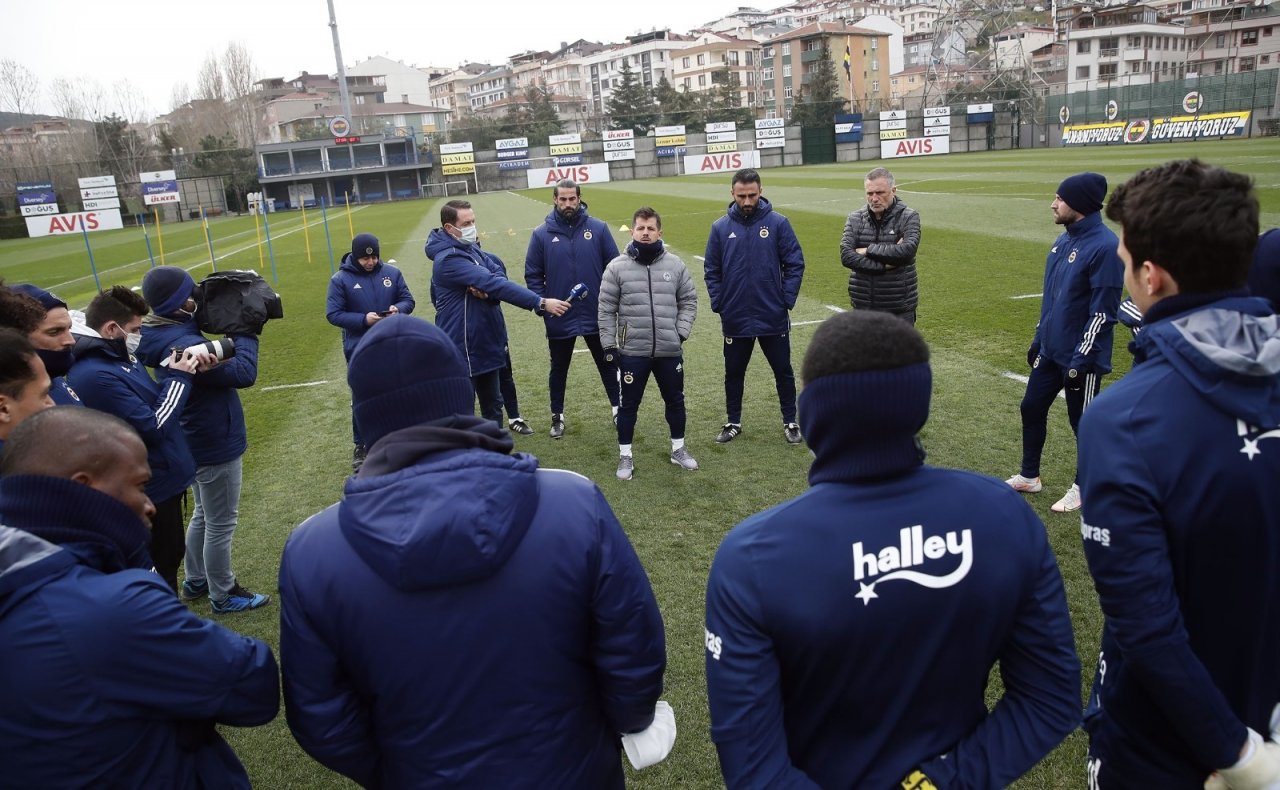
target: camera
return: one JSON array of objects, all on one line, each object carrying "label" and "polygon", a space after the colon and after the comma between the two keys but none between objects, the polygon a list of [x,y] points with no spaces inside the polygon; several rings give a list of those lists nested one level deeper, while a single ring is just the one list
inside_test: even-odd
[{"label": "camera", "polygon": [[[235,352],[235,345],[232,338],[222,338],[192,345],[184,349],[175,347],[171,350],[181,359],[191,355],[204,353],[212,355],[220,362],[233,356]],[[172,356],[161,361],[161,367],[168,367]]]},{"label": "camera", "polygon": [[231,270],[211,274],[199,283],[194,294],[198,307],[196,319],[201,331],[209,334],[230,335],[260,335],[267,320],[284,318],[281,298],[256,272]]}]

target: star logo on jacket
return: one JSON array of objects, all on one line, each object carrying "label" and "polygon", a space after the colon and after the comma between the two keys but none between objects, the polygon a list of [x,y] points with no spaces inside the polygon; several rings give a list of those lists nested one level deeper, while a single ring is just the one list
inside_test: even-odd
[{"label": "star logo on jacket", "polygon": [[[1258,445],[1262,439],[1273,438],[1280,439],[1280,429],[1275,429],[1259,433],[1259,429],[1249,425],[1242,420],[1237,419],[1237,434],[1243,441],[1243,447],[1239,450],[1251,461],[1262,452]],[[1250,434],[1257,433],[1256,437],[1250,438]]]},{"label": "star logo on jacket", "polygon": [[353,290],[358,289],[362,289],[362,287],[359,283],[355,283],[353,287]]},{"label": "star logo on jacket", "polygon": [[389,278],[384,278],[383,282],[384,286],[388,288],[392,287],[393,284],[391,279]]},{"label": "star logo on jacket", "polygon": [[736,232],[731,231],[731,232],[727,238],[730,239],[737,239]]},{"label": "star logo on jacket", "polygon": [[583,239],[590,241],[593,237],[592,232],[588,230],[583,232]]},{"label": "star logo on jacket", "polygon": [[1073,263],[1076,259],[1077,255],[1077,250],[1073,249],[1070,253],[1067,259],[1069,263]]},{"label": "star logo on jacket", "polygon": [[[906,581],[931,589],[942,589],[956,585],[966,577],[973,564],[973,550],[971,530],[950,531],[942,535],[924,536],[922,524],[900,529],[898,545],[888,545],[875,552],[865,552],[862,541],[852,544],[854,578],[859,584],[859,591],[854,595],[868,605],[871,599],[880,597],[874,588],[879,584],[890,581]],[[938,575],[916,569],[950,564],[948,559],[959,556],[959,564],[948,572]]]},{"label": "star logo on jacket", "polygon": [[759,236],[763,239],[767,239],[769,236],[769,229],[766,227],[761,227],[759,232]]}]

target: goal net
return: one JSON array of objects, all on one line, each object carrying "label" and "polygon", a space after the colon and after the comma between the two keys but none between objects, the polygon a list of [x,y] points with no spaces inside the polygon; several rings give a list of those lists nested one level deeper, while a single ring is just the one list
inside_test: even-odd
[{"label": "goal net", "polygon": [[469,182],[463,180],[459,181],[450,181],[442,183],[435,183],[423,184],[421,187],[421,196],[424,198],[431,198],[446,197],[456,195],[465,195],[469,194]]}]

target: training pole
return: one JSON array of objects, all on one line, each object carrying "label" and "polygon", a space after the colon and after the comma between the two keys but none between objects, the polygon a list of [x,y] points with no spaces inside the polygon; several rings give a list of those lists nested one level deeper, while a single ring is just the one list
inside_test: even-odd
[{"label": "training pole", "polygon": [[158,206],[154,209],[155,215],[155,223],[157,231],[157,236],[160,255],[161,265],[165,264],[164,252],[159,210]]},{"label": "training pole", "polygon": [[327,216],[326,203],[325,198],[321,198],[320,204],[322,211],[322,216],[324,228],[326,243],[328,250],[329,263],[332,275],[335,271],[334,258]]}]

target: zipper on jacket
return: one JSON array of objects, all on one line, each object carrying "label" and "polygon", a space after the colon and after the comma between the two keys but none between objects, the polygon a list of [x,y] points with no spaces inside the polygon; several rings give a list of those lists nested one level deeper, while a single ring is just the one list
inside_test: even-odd
[{"label": "zipper on jacket", "polygon": [[656,258],[655,261],[646,266],[647,277],[651,318],[651,358],[656,358],[656,338],[657,332],[656,317],[656,313],[654,305],[654,298],[652,278],[652,263],[656,263]]}]

